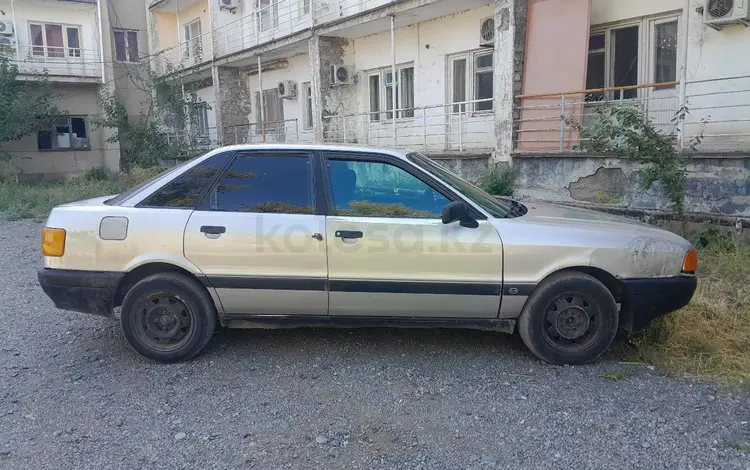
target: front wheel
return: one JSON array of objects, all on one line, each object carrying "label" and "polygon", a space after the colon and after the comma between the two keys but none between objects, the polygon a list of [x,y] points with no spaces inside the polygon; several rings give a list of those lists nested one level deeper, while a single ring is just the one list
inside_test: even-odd
[{"label": "front wheel", "polygon": [[561,365],[567,364],[574,365],[583,364],[595,361],[611,346],[618,329],[619,315],[615,299],[603,283],[591,276],[576,272],[566,272],[554,275],[543,282],[535,291],[526,304],[519,320],[519,333],[527,347],[539,358],[552,364]]},{"label": "front wheel", "polygon": [[150,276],[140,281],[128,292],[123,301],[120,323],[125,339],[136,352],[154,361],[170,363],[191,359],[205,347],[211,338],[216,324],[216,310],[212,300],[202,285],[188,276],[172,273],[164,273]]}]

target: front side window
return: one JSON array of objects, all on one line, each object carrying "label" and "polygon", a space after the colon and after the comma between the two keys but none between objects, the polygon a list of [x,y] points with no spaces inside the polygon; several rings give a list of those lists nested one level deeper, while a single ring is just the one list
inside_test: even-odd
[{"label": "front side window", "polygon": [[62,117],[55,120],[52,124],[49,129],[45,129],[38,132],[38,150],[86,150],[90,149],[87,125],[85,117]]},{"label": "front side window", "polygon": [[227,172],[221,179],[209,199],[210,209],[214,211],[258,213],[291,214],[313,214],[312,164],[309,156],[239,156]]},{"label": "front side window", "polygon": [[423,155],[415,152],[406,156],[410,161],[438,178],[442,181],[489,213],[492,217],[499,218],[506,218],[513,213],[513,206],[510,202],[494,197],[475,185],[464,180],[431,160]]},{"label": "front side window", "polygon": [[340,216],[366,217],[417,218],[437,219],[441,217],[443,208],[451,202],[437,191],[412,174],[396,166],[382,162],[341,160],[330,160],[328,165],[333,199],[333,214]]},{"label": "front side window", "polygon": [[138,205],[142,207],[176,208],[185,209],[191,209],[195,207],[201,196],[205,192],[216,176],[224,167],[233,154],[223,153],[212,157],[190,169],[170,182],[150,196]]}]

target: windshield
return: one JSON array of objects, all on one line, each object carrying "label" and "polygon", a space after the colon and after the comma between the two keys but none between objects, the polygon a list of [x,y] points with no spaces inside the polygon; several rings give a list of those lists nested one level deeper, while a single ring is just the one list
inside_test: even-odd
[{"label": "windshield", "polygon": [[486,211],[492,216],[498,218],[505,218],[514,212],[514,207],[512,202],[498,199],[494,197],[478,187],[464,180],[421,154],[415,152],[407,155],[408,159],[425,170],[431,173]]},{"label": "windshield", "polygon": [[134,187],[106,201],[105,204],[114,206],[122,203],[138,192],[142,189],[160,179],[165,178],[173,174],[195,160],[195,157],[166,171],[158,174],[151,178],[150,178]]}]

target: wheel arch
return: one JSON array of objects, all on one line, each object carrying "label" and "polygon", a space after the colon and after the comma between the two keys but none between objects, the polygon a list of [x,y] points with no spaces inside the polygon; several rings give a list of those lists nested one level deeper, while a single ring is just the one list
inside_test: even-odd
[{"label": "wheel arch", "polygon": [[129,271],[123,278],[118,285],[114,300],[114,307],[120,307],[126,295],[135,284],[148,277],[155,274],[169,273],[182,274],[196,281],[205,288],[209,295],[213,300],[218,312],[221,305],[212,289],[207,288],[203,279],[183,267],[174,264],[158,261],[153,262],[142,264]]},{"label": "wheel arch", "polygon": [[623,294],[623,286],[622,282],[610,273],[603,269],[592,266],[570,266],[555,271],[547,275],[540,283],[540,285],[548,279],[557,274],[569,272],[577,272],[589,275],[603,283],[613,296],[616,302],[621,302]]}]

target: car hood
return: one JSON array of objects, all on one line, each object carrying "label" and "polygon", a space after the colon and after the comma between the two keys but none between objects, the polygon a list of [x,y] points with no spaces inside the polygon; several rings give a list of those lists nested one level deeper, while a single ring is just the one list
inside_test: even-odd
[{"label": "car hood", "polygon": [[527,214],[518,219],[524,222],[551,225],[559,225],[572,228],[592,229],[606,231],[623,231],[630,232],[635,237],[646,236],[664,239],[687,247],[691,245],[683,238],[673,233],[639,221],[620,216],[589,210],[548,203],[524,202],[528,210]]}]

